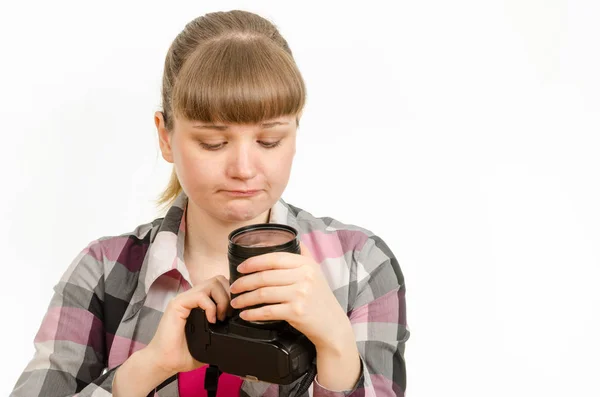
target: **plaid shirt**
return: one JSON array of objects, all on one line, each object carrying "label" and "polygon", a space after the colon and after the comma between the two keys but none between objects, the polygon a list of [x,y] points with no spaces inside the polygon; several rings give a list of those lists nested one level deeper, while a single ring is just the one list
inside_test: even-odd
[{"label": "plaid shirt", "polygon": [[[133,232],[114,237],[103,237],[89,244],[74,260],[54,289],[54,295],[34,341],[36,353],[17,381],[11,397],[53,396],[111,396],[112,381],[117,368],[134,352],[146,346],[151,340],[169,300],[191,286],[189,273],[183,261],[187,198],[182,192],[164,217],[137,227]],[[397,261],[385,243],[366,229],[341,223],[331,218],[317,218],[305,211],[279,200],[272,209],[269,222],[287,224],[297,229],[303,242],[320,265],[332,291],[351,321],[361,359],[361,376],[353,391],[333,392],[314,382],[305,396],[403,396],[406,385],[404,347],[409,335],[406,319],[404,279]],[[287,396],[293,392],[302,378],[289,385],[282,386],[260,382],[243,381],[240,396]],[[177,375],[160,384],[151,395],[165,397],[178,397]]]}]

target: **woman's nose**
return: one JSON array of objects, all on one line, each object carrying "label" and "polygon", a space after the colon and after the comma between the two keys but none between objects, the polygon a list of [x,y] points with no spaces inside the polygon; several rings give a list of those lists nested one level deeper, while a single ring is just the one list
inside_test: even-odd
[{"label": "woman's nose", "polygon": [[231,152],[232,156],[229,160],[228,172],[229,176],[233,178],[246,180],[251,179],[256,175],[256,168],[254,162],[254,155],[249,145],[241,144],[238,149]]}]

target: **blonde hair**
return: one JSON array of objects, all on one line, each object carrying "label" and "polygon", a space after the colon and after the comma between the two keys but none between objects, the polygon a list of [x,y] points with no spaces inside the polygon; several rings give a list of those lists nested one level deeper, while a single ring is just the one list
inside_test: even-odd
[{"label": "blonde hair", "polygon": [[[189,22],[172,43],[166,56],[162,84],[162,106],[166,129],[172,133],[175,117],[212,123],[258,123],[263,120],[290,115],[299,115],[304,107],[306,95],[305,85],[287,42],[272,23],[260,16],[246,11],[234,10],[233,11],[208,13]],[[157,200],[157,205],[169,207],[182,190],[174,167],[170,181]]]}]

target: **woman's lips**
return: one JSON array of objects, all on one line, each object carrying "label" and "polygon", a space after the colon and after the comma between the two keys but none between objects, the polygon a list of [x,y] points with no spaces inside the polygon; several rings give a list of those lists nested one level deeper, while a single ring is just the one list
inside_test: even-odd
[{"label": "woman's lips", "polygon": [[259,190],[254,190],[238,191],[224,190],[222,191],[228,195],[238,197],[250,197],[255,195],[259,193],[261,191]]}]

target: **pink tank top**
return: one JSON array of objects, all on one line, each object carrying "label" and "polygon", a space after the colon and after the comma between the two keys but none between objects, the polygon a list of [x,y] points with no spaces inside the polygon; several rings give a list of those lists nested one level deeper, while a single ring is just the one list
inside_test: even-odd
[{"label": "pink tank top", "polygon": [[[204,387],[204,382],[206,370],[209,365],[205,365],[195,370],[187,372],[182,372],[178,374],[178,385],[180,397],[207,397],[207,393]],[[243,379],[237,376],[226,373],[222,373],[219,378],[216,396],[219,397],[225,397],[238,396],[243,382]]]}]

